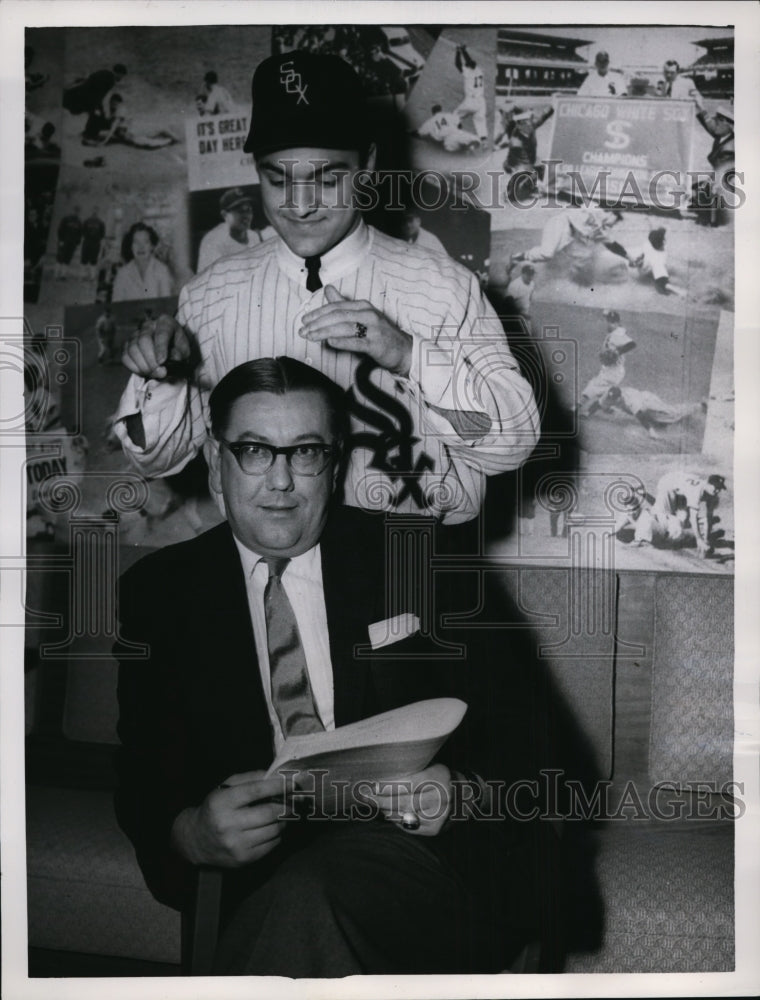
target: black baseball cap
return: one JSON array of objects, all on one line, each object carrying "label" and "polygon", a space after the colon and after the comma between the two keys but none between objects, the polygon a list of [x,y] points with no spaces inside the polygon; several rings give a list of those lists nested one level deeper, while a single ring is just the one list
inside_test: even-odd
[{"label": "black baseball cap", "polygon": [[316,54],[298,50],[270,57],[258,64],[252,79],[251,127],[243,149],[256,157],[280,150],[298,147],[365,150],[367,145],[365,100],[360,79],[351,66],[338,56]]}]

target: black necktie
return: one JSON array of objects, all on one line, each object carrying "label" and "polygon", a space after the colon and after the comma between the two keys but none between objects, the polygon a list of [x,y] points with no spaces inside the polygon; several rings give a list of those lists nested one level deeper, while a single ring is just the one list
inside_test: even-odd
[{"label": "black necktie", "polygon": [[307,273],[306,287],[309,292],[314,292],[322,287],[322,282],[319,276],[319,272],[321,264],[321,258],[317,256],[305,258],[305,262]]},{"label": "black necktie", "polygon": [[666,90],[666,95],[667,97],[671,97],[672,91],[672,82],[668,82]]},{"label": "black necktie", "polygon": [[281,577],[290,560],[283,558],[265,560],[269,570],[269,577],[264,593],[264,603],[269,661],[272,703],[279,719],[284,736],[324,731],[324,727],[319,719],[310,684],[305,656],[298,627],[291,603],[283,587]]}]

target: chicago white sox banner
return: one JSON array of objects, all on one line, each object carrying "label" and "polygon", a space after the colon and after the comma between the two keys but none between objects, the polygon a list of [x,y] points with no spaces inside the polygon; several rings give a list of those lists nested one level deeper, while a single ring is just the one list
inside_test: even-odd
[{"label": "chicago white sox banner", "polygon": [[656,99],[635,100],[616,98],[583,99],[576,97],[558,97],[549,160],[560,162],[554,175],[559,186],[570,179],[577,191],[584,190],[599,201],[627,201],[649,204],[661,202],[684,183],[686,172],[690,169],[694,116],[693,102]]}]

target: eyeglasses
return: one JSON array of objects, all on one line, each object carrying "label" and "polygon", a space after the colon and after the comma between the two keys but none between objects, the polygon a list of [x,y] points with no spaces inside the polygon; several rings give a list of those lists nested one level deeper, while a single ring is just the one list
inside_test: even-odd
[{"label": "eyeglasses", "polygon": [[288,466],[292,473],[299,476],[314,477],[320,475],[327,467],[335,454],[335,446],[309,442],[282,447],[275,447],[261,442],[251,441],[230,442],[220,438],[219,442],[233,454],[242,472],[247,475],[265,475],[273,465],[277,456],[281,454],[285,455]]}]

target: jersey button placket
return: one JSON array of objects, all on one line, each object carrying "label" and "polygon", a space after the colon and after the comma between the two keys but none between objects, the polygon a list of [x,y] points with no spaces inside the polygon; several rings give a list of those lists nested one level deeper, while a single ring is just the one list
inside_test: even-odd
[{"label": "jersey button placket", "polygon": [[[301,305],[295,315],[293,321],[293,341],[296,346],[301,348],[305,353],[302,361],[310,366],[316,366],[318,363],[318,351],[315,357],[315,349],[318,345],[301,338],[298,332],[302,325],[303,316],[308,312],[318,307],[321,303],[315,303],[314,298],[320,293],[319,292],[307,293],[307,297]],[[305,275],[307,269],[303,268],[302,270]],[[297,349],[294,353],[298,354]]]}]

